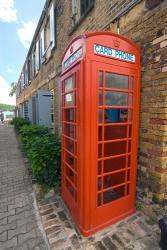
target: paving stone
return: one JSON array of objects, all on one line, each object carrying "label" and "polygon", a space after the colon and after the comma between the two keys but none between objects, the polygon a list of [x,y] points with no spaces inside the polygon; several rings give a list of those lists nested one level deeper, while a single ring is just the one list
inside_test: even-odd
[{"label": "paving stone", "polygon": [[58,214],[61,220],[63,221],[67,220],[67,217],[65,213],[63,212],[65,211],[62,211],[58,212]]},{"label": "paving stone", "polygon": [[23,212],[17,215],[12,215],[8,217],[8,223],[10,223],[17,220],[21,220],[24,219],[25,215],[25,212]]},{"label": "paving stone", "polygon": [[58,250],[63,249],[64,243],[64,241],[62,240],[57,240],[57,241],[51,244],[50,245],[50,249],[55,250],[57,250],[60,249]]},{"label": "paving stone", "polygon": [[27,246],[28,244],[29,249],[33,249],[38,246],[39,246],[39,244],[44,240],[42,238],[38,237],[39,238],[33,237],[35,238],[30,238],[32,239],[27,241]]},{"label": "paving stone", "polygon": [[37,231],[33,230],[27,233],[18,235],[18,243],[21,244],[28,240],[29,239],[33,240],[31,239],[35,238],[36,234],[36,232]]},{"label": "paving stone", "polygon": [[17,246],[17,237],[16,237],[12,238],[12,239],[2,243],[0,241],[0,249],[4,250],[3,249],[13,248]]},{"label": "paving stone", "polygon": [[3,242],[7,240],[7,232],[4,232],[0,234],[0,242]]},{"label": "paving stone", "polygon": [[46,230],[47,228],[52,226],[58,224],[59,221],[56,219],[51,219],[53,220],[49,220],[49,221],[44,223],[44,226]]},{"label": "paving stone", "polygon": [[72,250],[72,247],[66,247],[65,250]]},{"label": "paving stone", "polygon": [[24,225],[20,227],[13,230],[8,230],[8,239],[10,239],[17,235],[21,234],[25,234],[27,232],[26,227],[26,225]]},{"label": "paving stone", "polygon": [[53,212],[53,209],[51,208],[49,209],[48,209],[40,213],[41,215],[42,216],[47,215]]},{"label": "paving stone", "polygon": [[55,214],[51,214],[47,216],[46,219],[48,221],[57,217]]},{"label": "paving stone", "polygon": [[104,237],[106,238],[102,238],[104,239],[102,240],[104,244],[107,248],[109,250],[117,250],[118,249],[116,245],[113,243],[109,237]]},{"label": "paving stone", "polygon": [[13,250],[29,250],[28,242],[29,244],[35,236],[35,244],[41,245],[42,244],[47,247],[45,240],[40,230],[38,230],[38,227],[41,226],[39,220],[37,224],[37,220],[34,205],[34,199],[32,195],[32,187],[30,179],[24,163],[25,160],[20,151],[14,132],[13,127],[0,126],[0,193],[0,250],[12,249]]},{"label": "paving stone", "polygon": [[74,236],[70,237],[71,242],[75,249],[80,249],[80,245],[77,235],[72,235]]},{"label": "paving stone", "polygon": [[54,233],[52,232],[57,232],[61,229],[61,225],[53,225],[55,226],[51,226],[51,227],[46,229],[45,232],[46,230],[47,235]]},{"label": "paving stone", "polygon": [[0,225],[3,226],[1,225],[6,225],[7,223],[7,217],[0,220]]},{"label": "paving stone", "polygon": [[116,233],[112,235],[112,239],[116,241],[117,243],[118,241],[118,244],[122,247],[124,247],[124,244],[118,235],[118,233],[117,235]]},{"label": "paving stone", "polygon": [[96,250],[106,250],[107,248],[103,245],[101,241],[99,241],[94,244],[96,245],[94,245]]},{"label": "paving stone", "polygon": [[3,231],[7,231],[11,229],[11,230],[16,229],[17,225],[16,226],[16,222],[12,222],[12,223],[0,226],[0,233],[5,232]]}]

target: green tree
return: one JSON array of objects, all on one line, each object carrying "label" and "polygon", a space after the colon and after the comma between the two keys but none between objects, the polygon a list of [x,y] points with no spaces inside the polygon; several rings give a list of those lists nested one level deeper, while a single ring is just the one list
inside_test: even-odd
[{"label": "green tree", "polygon": [[16,106],[12,105],[4,104],[0,103],[0,111],[4,111],[2,112],[7,111],[12,111],[10,112],[14,111],[15,107]]},{"label": "green tree", "polygon": [[11,89],[9,95],[10,96],[12,97],[16,92],[17,82],[12,82],[11,85]]}]

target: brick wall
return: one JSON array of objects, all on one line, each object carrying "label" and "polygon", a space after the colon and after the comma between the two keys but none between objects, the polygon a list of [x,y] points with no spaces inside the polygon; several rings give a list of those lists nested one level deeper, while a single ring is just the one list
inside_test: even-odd
[{"label": "brick wall", "polygon": [[[167,125],[167,86],[167,36],[166,32],[167,12],[167,3],[165,2],[161,5],[151,11],[147,11],[144,2],[132,10],[128,15],[123,17],[120,21],[120,32],[124,35],[131,38],[133,40],[142,48],[142,55],[141,60],[142,66],[141,95],[140,124],[139,147],[138,183],[138,187],[142,198],[149,202],[153,201],[164,202],[166,198],[167,186]],[[111,24],[111,29],[114,28]]]}]

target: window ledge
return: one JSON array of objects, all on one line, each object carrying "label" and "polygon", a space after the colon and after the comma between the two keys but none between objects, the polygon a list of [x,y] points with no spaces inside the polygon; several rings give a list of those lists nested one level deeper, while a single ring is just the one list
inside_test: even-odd
[{"label": "window ledge", "polygon": [[94,8],[94,3],[95,5],[94,1],[85,12],[73,26],[70,30],[69,32],[69,36],[70,35],[76,30],[86,17],[89,12]]},{"label": "window ledge", "polygon": [[53,55],[53,53],[50,53],[49,57],[47,58],[46,59],[44,63],[42,64],[44,65],[48,64],[48,62],[52,59]]}]

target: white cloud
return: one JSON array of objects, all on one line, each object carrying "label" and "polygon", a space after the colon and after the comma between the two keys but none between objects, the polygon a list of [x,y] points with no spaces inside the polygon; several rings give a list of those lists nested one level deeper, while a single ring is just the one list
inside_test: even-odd
[{"label": "white cloud", "polygon": [[0,0],[0,21],[5,22],[15,22],[17,19],[17,9],[14,8],[14,0]]},{"label": "white cloud", "polygon": [[10,90],[10,86],[9,85],[6,81],[1,75],[0,78],[0,103],[15,105],[16,105],[16,96],[14,95],[13,97],[9,97]]},{"label": "white cloud", "polygon": [[20,29],[18,29],[17,33],[18,31],[18,35],[21,42],[27,50],[28,49],[29,49],[31,43],[36,27],[36,23],[35,23],[31,21],[27,22],[22,22],[22,26],[23,25]]}]

